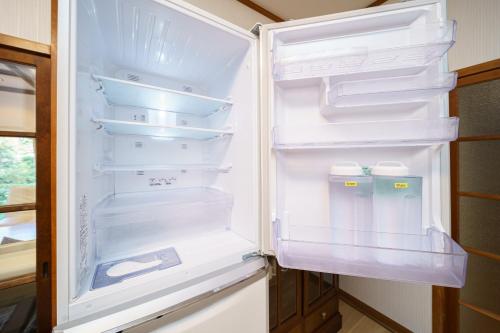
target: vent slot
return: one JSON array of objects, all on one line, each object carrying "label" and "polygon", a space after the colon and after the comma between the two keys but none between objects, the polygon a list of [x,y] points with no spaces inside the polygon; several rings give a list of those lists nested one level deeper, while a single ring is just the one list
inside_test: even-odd
[{"label": "vent slot", "polygon": [[138,75],[130,73],[127,74],[127,79],[131,81],[137,82],[140,81],[140,77]]}]

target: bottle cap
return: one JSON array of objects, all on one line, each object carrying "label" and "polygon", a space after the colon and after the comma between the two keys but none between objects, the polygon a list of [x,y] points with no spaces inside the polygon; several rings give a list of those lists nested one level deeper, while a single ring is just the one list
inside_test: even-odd
[{"label": "bottle cap", "polygon": [[408,176],[410,170],[402,162],[396,161],[381,161],[371,168],[371,175],[388,176]]},{"label": "bottle cap", "polygon": [[335,164],[331,166],[330,173],[330,175],[347,176],[360,176],[364,175],[362,167],[356,162],[348,161],[344,162],[340,162]]}]

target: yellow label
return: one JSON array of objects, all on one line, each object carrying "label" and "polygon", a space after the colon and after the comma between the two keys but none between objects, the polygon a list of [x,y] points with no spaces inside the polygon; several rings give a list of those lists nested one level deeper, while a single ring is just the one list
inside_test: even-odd
[{"label": "yellow label", "polygon": [[407,189],[409,186],[409,184],[407,183],[394,183],[394,188],[397,189]]},{"label": "yellow label", "polygon": [[358,182],[356,181],[345,181],[344,183],[345,187],[356,187],[358,186]]}]

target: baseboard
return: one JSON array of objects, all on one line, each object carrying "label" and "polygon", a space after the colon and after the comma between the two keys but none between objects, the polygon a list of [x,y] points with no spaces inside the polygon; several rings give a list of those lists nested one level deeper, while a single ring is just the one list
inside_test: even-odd
[{"label": "baseboard", "polygon": [[339,290],[339,298],[344,302],[373,320],[388,330],[392,332],[403,333],[410,333],[413,332],[395,321],[376,310],[350,294],[340,289]]}]

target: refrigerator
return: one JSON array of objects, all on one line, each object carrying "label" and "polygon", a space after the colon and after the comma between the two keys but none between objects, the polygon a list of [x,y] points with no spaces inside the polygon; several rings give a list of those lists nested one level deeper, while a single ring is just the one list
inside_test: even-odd
[{"label": "refrigerator", "polygon": [[447,72],[447,52],[455,40],[456,22],[447,20],[444,0],[421,0],[259,26],[249,32],[179,0],[77,0],[58,2],[58,42],[57,321],[56,332],[265,332],[268,327],[267,256],[276,256],[281,267],[461,288],[464,283],[468,255],[448,235],[450,212],[450,177],[449,142],[457,139],[458,119],[448,115],[448,93],[456,85],[456,73]]}]

